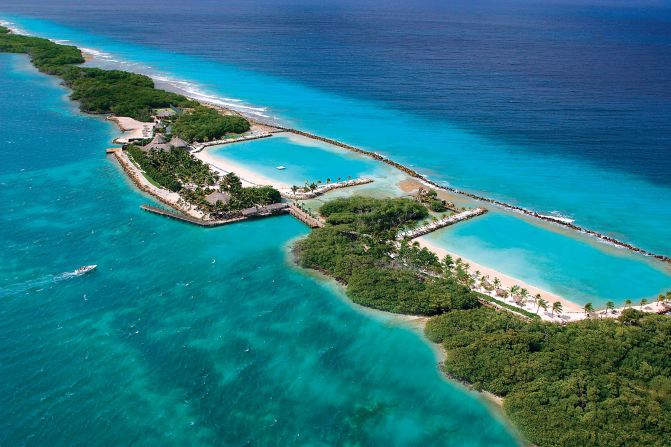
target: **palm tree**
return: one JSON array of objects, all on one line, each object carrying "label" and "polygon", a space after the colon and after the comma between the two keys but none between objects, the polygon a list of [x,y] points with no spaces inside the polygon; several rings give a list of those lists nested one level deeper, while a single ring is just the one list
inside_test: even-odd
[{"label": "palm tree", "polygon": [[562,313],[563,309],[563,307],[560,301],[557,301],[553,303],[552,308],[552,314],[550,315],[554,316],[555,313],[560,314]]},{"label": "palm tree", "polygon": [[625,308],[630,307],[631,307],[632,304],[632,300],[630,299],[626,299],[625,302]]},{"label": "palm tree", "polygon": [[536,311],[537,315],[541,307],[542,308],[546,311],[547,311],[548,306],[548,302],[545,300],[541,298],[538,298],[537,300],[537,304],[538,306]]},{"label": "palm tree", "polygon": [[[454,264],[454,260],[449,254],[444,257],[443,262],[444,265],[446,270],[449,271],[451,270]],[[409,221],[412,222],[416,222],[414,221]]]},{"label": "palm tree", "polygon": [[294,185],[292,185],[291,189],[294,195],[295,193],[296,195],[297,189],[298,191],[298,186]]},{"label": "palm tree", "polygon": [[640,306],[642,307],[648,304],[648,300],[646,298],[642,298],[640,302]]},{"label": "palm tree", "polygon": [[658,307],[663,303],[665,299],[664,295],[660,293],[657,300],[657,305]]},{"label": "palm tree", "polygon": [[519,292],[519,295],[523,302],[527,300],[529,296],[529,292],[525,288],[521,288]]},{"label": "palm tree", "polygon": [[331,179],[327,177],[326,180],[326,182],[328,185],[331,181]]},{"label": "palm tree", "polygon": [[671,291],[667,291],[666,294],[666,299],[667,301],[671,301]]},{"label": "palm tree", "polygon": [[510,295],[515,302],[519,305],[522,305],[522,300],[520,294],[519,296],[520,290],[520,286],[516,285],[514,285],[510,287],[509,291]]},{"label": "palm tree", "polygon": [[497,288],[499,288],[501,286],[501,282],[499,278],[497,277],[495,277],[493,281],[493,285]]},{"label": "palm tree", "polygon": [[585,304],[584,309],[585,315],[589,316],[594,310],[593,304],[591,302],[587,302],[589,303]]},{"label": "palm tree", "polygon": [[610,311],[612,314],[612,312],[615,308],[613,301],[608,301],[606,304],[606,313],[607,315]]},{"label": "palm tree", "polygon": [[317,188],[317,186],[314,182],[309,185],[309,189],[314,192]]}]

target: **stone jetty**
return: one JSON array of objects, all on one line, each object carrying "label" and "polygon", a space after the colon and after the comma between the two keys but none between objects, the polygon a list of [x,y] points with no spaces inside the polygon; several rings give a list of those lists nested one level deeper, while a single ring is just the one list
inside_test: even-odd
[{"label": "stone jetty", "polygon": [[422,236],[437,230],[454,224],[483,214],[487,212],[487,210],[483,208],[475,208],[475,209],[464,211],[460,213],[426,224],[414,229],[399,232],[396,238],[399,241],[404,239],[409,240]]}]

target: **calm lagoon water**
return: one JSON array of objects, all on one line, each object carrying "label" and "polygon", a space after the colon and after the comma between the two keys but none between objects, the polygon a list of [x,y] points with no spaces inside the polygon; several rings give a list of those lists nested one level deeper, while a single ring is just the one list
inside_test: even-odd
[{"label": "calm lagoon water", "polygon": [[[327,178],[334,182],[340,178],[345,180],[349,177],[354,178],[376,176],[378,172],[385,172],[385,167],[370,159],[355,155],[343,150],[335,150],[307,139],[276,135],[269,138],[240,143],[225,145],[208,149],[212,154],[224,161],[229,160],[237,164],[242,165],[265,177],[287,185],[295,185],[300,186],[320,180],[325,184]],[[277,166],[285,166],[285,170],[278,170]]]},{"label": "calm lagoon water", "polygon": [[572,234],[562,231],[550,231],[543,227],[503,212],[493,210],[485,215],[430,234],[425,237],[433,242],[448,247],[459,255],[559,295],[579,304],[593,303],[597,308],[604,307],[607,301],[611,300],[621,306],[628,297],[636,302],[641,298],[655,299],[658,293],[668,290],[671,285],[671,270],[658,262],[643,262],[640,256],[633,255],[624,250],[597,242],[590,244],[575,239]]},{"label": "calm lagoon water", "polygon": [[[150,200],[134,190],[119,168],[103,152],[114,132],[109,123],[77,114],[55,81],[30,69],[24,56],[0,54],[0,120],[3,124],[0,172],[0,356],[0,445],[406,445],[505,446],[517,444],[507,428],[477,398],[443,379],[430,346],[415,332],[387,316],[364,314],[347,304],[333,286],[290,267],[285,247],[292,239],[306,234],[307,229],[288,216],[208,230],[193,227],[141,212],[139,205]],[[62,273],[91,262],[100,265],[95,273],[66,280]]]}]

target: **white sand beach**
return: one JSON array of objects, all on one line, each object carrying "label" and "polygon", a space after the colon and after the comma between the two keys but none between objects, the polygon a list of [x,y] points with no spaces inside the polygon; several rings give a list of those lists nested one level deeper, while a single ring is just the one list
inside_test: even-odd
[{"label": "white sand beach", "polygon": [[[420,245],[436,253],[441,259],[448,254],[455,259],[460,258],[470,264],[470,268],[471,272],[479,271],[483,275],[487,275],[493,280],[494,277],[499,278],[503,289],[510,289],[511,286],[517,285],[528,290],[531,296],[539,294],[550,303],[557,301],[561,302],[563,307],[563,312],[571,312],[584,313],[582,306],[556,294],[524,282],[486,266],[484,266],[457,254],[449,251],[429,241],[424,237],[420,237],[415,239]],[[536,309],[531,306],[525,309],[535,312]]]},{"label": "white sand beach", "polygon": [[154,122],[147,123],[139,121],[129,117],[123,117],[109,116],[107,119],[116,123],[120,129],[124,132],[122,136],[114,140],[115,143],[121,144],[125,144],[134,139],[141,139],[150,138],[153,136]]},{"label": "white sand beach", "polygon": [[242,181],[244,186],[248,186],[271,185],[279,189],[287,189],[291,186],[278,181],[261,175],[248,168],[247,168],[224,157],[214,155],[209,152],[217,146],[210,148],[206,148],[199,152],[192,154],[197,158],[210,165],[212,169],[224,174],[234,172]]}]

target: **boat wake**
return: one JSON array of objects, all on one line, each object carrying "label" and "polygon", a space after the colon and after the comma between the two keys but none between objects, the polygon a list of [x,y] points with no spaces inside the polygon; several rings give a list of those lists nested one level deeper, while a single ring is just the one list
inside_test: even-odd
[{"label": "boat wake", "polygon": [[80,276],[88,272],[80,272],[80,268],[76,270],[71,272],[65,272],[55,275],[48,275],[38,278],[10,285],[6,287],[0,288],[0,298],[4,298],[24,294],[34,291],[39,291],[50,288],[52,285]]}]

